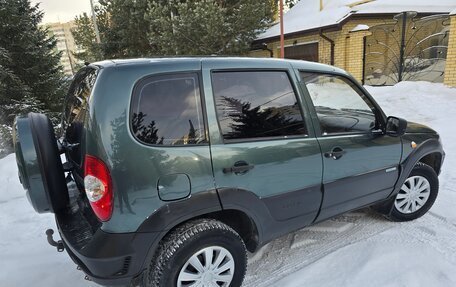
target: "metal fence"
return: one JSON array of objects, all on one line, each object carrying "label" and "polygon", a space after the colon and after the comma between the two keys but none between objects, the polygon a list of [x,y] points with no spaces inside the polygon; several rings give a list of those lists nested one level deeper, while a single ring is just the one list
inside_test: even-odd
[{"label": "metal fence", "polygon": [[367,85],[392,85],[401,81],[418,81],[443,82],[447,51],[450,25],[450,20],[448,15],[435,15],[417,18],[417,12],[404,12],[395,16],[390,23],[381,24],[370,28],[371,35],[365,37],[364,48],[364,60],[363,83]]}]

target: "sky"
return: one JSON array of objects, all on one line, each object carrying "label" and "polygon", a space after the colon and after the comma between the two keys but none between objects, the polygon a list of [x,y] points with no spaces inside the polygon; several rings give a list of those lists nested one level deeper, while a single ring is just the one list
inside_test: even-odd
[{"label": "sky", "polygon": [[[40,7],[45,13],[43,19],[43,23],[63,22],[67,22],[73,20],[76,16],[81,14],[84,12],[90,13],[90,0],[31,0],[32,4],[41,3]],[[334,4],[330,2],[353,2],[353,0],[324,0],[325,7],[329,4]],[[318,6],[320,1],[316,0],[300,0],[308,2],[311,5]],[[94,0],[95,4],[98,0]]]},{"label": "sky", "polygon": [[90,0],[31,0],[31,3],[34,4],[40,3],[40,9],[45,12],[43,19],[43,23],[61,22],[65,22],[73,20],[76,16],[85,12],[90,13]]},{"label": "sky", "polygon": [[[32,4],[41,3],[40,7],[45,13],[43,19],[43,23],[61,22],[65,22],[73,20],[75,16],[76,16],[85,12],[90,13],[90,0],[31,0]],[[317,0],[300,0],[302,1],[306,1],[313,5],[316,5],[320,2]],[[325,0],[324,2],[325,4],[329,3],[334,0]],[[350,0],[335,0],[337,1],[346,2]],[[94,0],[94,4],[98,1]]]}]

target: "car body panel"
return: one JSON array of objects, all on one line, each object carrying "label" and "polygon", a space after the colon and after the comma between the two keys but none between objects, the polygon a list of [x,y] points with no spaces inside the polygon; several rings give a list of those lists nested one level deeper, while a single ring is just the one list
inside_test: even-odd
[{"label": "car body panel", "polygon": [[214,189],[209,144],[194,146],[190,149],[185,146],[155,146],[142,144],[134,138],[130,130],[129,110],[132,92],[137,81],[149,75],[179,72],[199,72],[201,64],[198,59],[185,59],[177,62],[159,61],[141,62],[135,65],[128,64],[111,66],[101,69],[90,101],[90,116],[86,139],[87,153],[98,157],[106,163],[112,175],[114,191],[114,207],[111,219],[102,225],[102,230],[106,232],[135,232],[145,220],[166,203],[159,198],[158,185],[159,178],[171,174],[185,174],[189,178],[191,185],[191,197],[199,192]]},{"label": "car body panel", "polygon": [[385,135],[381,136],[374,136],[370,134],[359,134],[357,135],[334,136],[320,137],[318,139],[323,153],[331,151],[334,147],[339,147],[346,152],[342,157],[336,160],[330,157],[323,157],[324,170],[323,177],[324,199],[318,220],[322,220],[338,214],[342,211],[348,211],[358,207],[364,206],[367,202],[374,202],[388,196],[391,192],[398,178],[399,172],[398,167],[401,156],[402,148],[401,139]]},{"label": "car body panel", "polygon": [[[321,221],[346,211],[348,211],[385,198],[392,192],[399,175],[399,165],[402,153],[402,145],[401,138],[384,135],[375,135],[370,132],[360,132],[322,135],[320,122],[322,114],[326,117],[333,117],[338,120],[345,115],[342,111],[320,110],[314,107],[305,83],[300,81],[301,92],[309,107],[309,111],[316,131],[316,136],[322,152],[323,164],[324,169],[322,182],[324,193],[324,197],[317,221]],[[323,71],[316,69],[311,69],[299,63],[292,62],[297,77],[300,72],[306,72],[339,76],[349,79],[365,96],[375,109],[378,129],[384,128],[386,117],[379,106],[366,90],[361,86],[345,71],[335,68],[331,71]],[[342,149],[345,153],[341,158],[335,159],[324,155],[336,148]]]},{"label": "car body panel", "polygon": [[[272,62],[268,65],[262,62],[254,61],[228,62],[217,59],[203,60],[202,66],[206,100],[206,108],[208,116],[213,168],[215,181],[217,189],[232,188],[249,191],[265,203],[273,220],[285,222],[292,218],[301,217],[302,226],[310,224],[318,213],[322,197],[321,188],[321,176],[322,170],[321,153],[316,139],[312,136],[313,132],[306,136],[286,139],[282,138],[253,140],[255,141],[224,142],[218,125],[211,79],[211,73],[217,71],[279,70],[287,72],[290,78],[294,78],[293,71],[288,63],[277,61]],[[239,161],[243,161],[255,167],[244,174],[226,173],[222,170],[233,166]],[[313,131],[311,123],[307,122],[307,130]],[[297,100],[301,102],[300,95],[296,94]],[[309,119],[307,114],[304,110],[305,118]],[[222,206],[225,202],[221,197]],[[297,91],[296,84],[292,83]]]},{"label": "car body panel", "polygon": [[432,134],[436,134],[437,132],[429,127],[425,125],[413,122],[408,121],[407,124],[406,133],[409,134],[418,134],[422,133],[426,134],[430,133]]}]

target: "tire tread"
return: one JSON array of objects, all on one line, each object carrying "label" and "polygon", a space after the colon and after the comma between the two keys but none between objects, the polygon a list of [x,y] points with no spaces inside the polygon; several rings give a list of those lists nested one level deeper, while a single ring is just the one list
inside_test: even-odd
[{"label": "tire tread", "polygon": [[[204,218],[202,219],[198,219],[187,222],[181,225],[164,237],[164,238],[159,245],[155,254],[144,277],[143,287],[162,287],[161,281],[164,276],[165,267],[179,249],[183,247],[190,239],[203,232],[214,230],[230,233],[236,236],[242,244],[243,248],[245,251],[245,262],[247,262],[247,254],[246,247],[242,239],[237,232],[227,225],[214,219],[208,219]],[[243,277],[245,277],[245,271]]]},{"label": "tire tread", "polygon": [[424,215],[433,205],[438,194],[439,186],[439,182],[438,177],[434,169],[428,165],[422,162],[418,162],[411,171],[411,175],[415,171],[420,170],[430,174],[431,178],[430,179],[435,182],[430,185],[434,184],[433,189],[431,189],[431,193],[430,197],[423,207],[419,210],[414,213],[410,214],[402,214],[395,210],[394,201],[393,199],[391,203],[391,207],[388,213],[384,214],[386,218],[392,221],[399,222],[408,221],[416,219]]}]

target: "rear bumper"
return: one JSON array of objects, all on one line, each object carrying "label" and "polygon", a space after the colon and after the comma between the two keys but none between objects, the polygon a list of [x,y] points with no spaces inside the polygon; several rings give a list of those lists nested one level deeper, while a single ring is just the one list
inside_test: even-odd
[{"label": "rear bumper", "polygon": [[102,285],[127,285],[131,282],[133,278],[140,276],[144,268],[149,255],[156,248],[158,233],[123,233],[117,234],[111,233],[107,233],[98,228],[92,235],[88,234],[82,245],[75,242],[71,232],[65,224],[60,223],[56,216],[58,229],[66,250],[72,259],[87,275],[90,280]]}]

